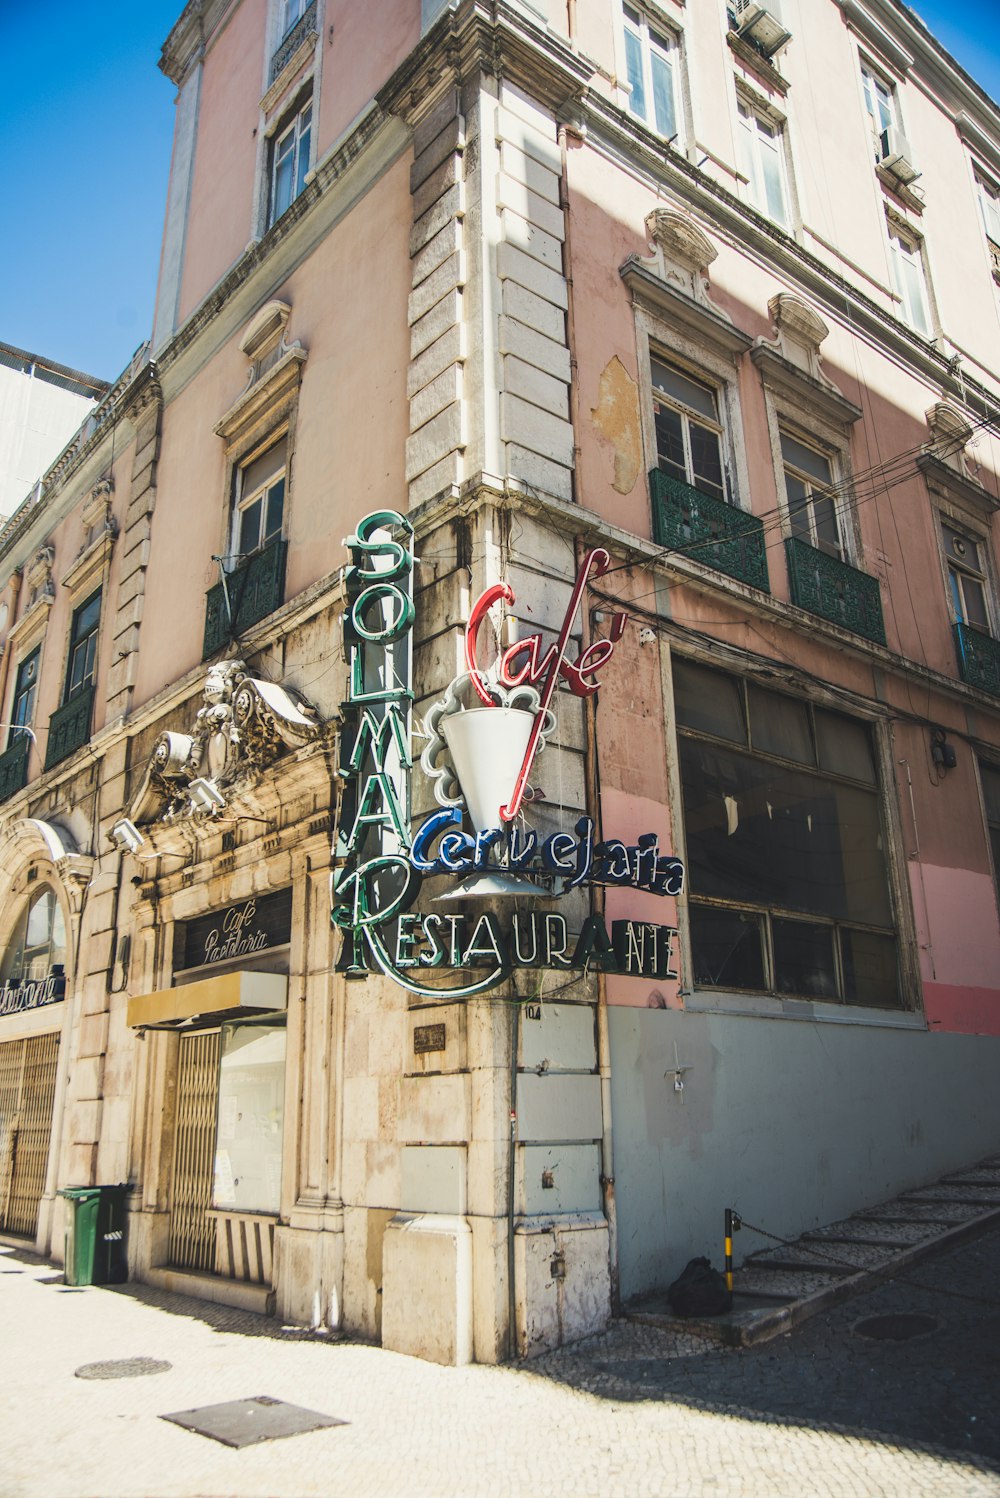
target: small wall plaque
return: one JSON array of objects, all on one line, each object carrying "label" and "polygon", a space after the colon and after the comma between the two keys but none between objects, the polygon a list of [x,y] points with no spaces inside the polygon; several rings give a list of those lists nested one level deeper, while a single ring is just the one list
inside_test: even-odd
[{"label": "small wall plaque", "polygon": [[415,1027],[414,1031],[413,1048],[416,1055],[442,1051],[446,1049],[446,1027],[444,1023],[433,1024]]}]

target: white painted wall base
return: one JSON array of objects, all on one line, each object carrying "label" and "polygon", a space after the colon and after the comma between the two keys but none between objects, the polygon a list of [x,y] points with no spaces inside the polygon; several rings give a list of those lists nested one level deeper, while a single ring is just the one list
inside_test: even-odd
[{"label": "white painted wall base", "polygon": [[472,1231],[464,1217],[397,1214],[386,1227],[383,1250],[382,1344],[385,1348],[445,1365],[467,1364],[473,1357]]}]

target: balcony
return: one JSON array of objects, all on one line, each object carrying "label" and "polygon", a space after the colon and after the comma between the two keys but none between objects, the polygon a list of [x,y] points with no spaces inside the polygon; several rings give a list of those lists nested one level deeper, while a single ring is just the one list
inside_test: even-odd
[{"label": "balcony", "polygon": [[49,770],[88,742],[90,737],[91,719],[95,688],[91,685],[84,688],[51,715],[45,759],[45,769]]},{"label": "balcony", "polygon": [[310,33],[316,33],[317,0],[313,0],[299,19],[286,34],[272,56],[270,65],[268,83],[272,84]]},{"label": "balcony", "polygon": [[13,738],[9,747],[0,757],[0,802],[4,802],[27,784],[27,771],[30,740],[28,733],[20,732]]},{"label": "balcony", "polygon": [[206,615],[203,648],[204,660],[274,611],[283,601],[287,544],[279,539],[244,559],[221,581],[213,586],[206,595]]},{"label": "balcony", "polygon": [[1000,641],[961,622],[954,626],[961,679],[967,684],[1000,697]]},{"label": "balcony", "polygon": [[759,519],[725,502],[710,496],[657,469],[650,472],[649,480],[653,514],[653,535],[658,545],[684,554],[735,579],[765,592],[769,591],[763,524]]},{"label": "balcony", "polygon": [[876,578],[794,537],[788,537],[785,542],[792,602],[802,609],[880,645],[886,645],[879,584]]}]

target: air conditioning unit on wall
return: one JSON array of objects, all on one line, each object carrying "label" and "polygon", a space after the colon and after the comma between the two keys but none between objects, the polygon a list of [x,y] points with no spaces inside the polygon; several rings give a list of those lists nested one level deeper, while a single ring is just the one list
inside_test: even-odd
[{"label": "air conditioning unit on wall", "polygon": [[751,40],[769,57],[791,39],[791,34],[784,28],[781,18],[781,0],[767,0],[766,6],[759,0],[733,0],[733,10],[739,35]]},{"label": "air conditioning unit on wall", "polygon": [[892,173],[900,182],[907,184],[917,179],[921,174],[913,164],[913,152],[907,139],[897,127],[890,126],[879,136],[881,153],[879,165]]}]

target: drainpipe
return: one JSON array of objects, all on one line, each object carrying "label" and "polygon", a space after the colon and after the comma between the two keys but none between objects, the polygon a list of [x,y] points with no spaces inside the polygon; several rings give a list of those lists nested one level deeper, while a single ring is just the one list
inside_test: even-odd
[{"label": "drainpipe", "polygon": [[517,1070],[519,1043],[521,1004],[516,994],[512,1003],[510,1077],[509,1096],[510,1108],[508,1174],[507,1227],[508,1274],[508,1357],[511,1361],[517,1357],[517,1317],[515,1271],[515,1216],[517,1117]]},{"label": "drainpipe", "polygon": [[[601,1183],[604,1213],[608,1224],[610,1289],[612,1311],[617,1312],[619,1305],[618,1239],[614,1169],[610,1045],[606,975],[598,970],[597,1037],[597,1051],[602,1103]],[[584,768],[587,803],[601,836],[600,768],[596,718],[599,693],[586,701],[584,707]],[[585,650],[593,641],[593,615],[588,608],[581,611],[582,644]],[[605,917],[604,890],[598,886],[591,886],[591,913]],[[576,546],[578,569],[582,558],[583,546],[578,538]]]}]

